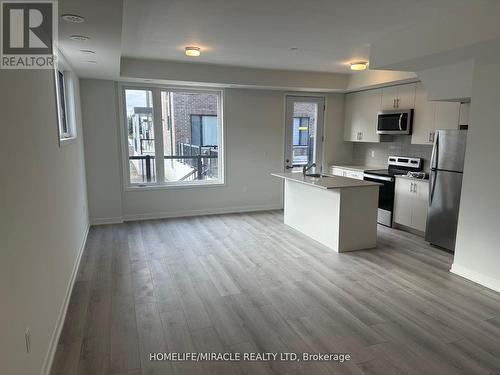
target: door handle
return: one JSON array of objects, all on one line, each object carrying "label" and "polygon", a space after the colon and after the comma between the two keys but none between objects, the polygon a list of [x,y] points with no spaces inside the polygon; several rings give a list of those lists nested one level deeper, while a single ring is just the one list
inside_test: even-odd
[{"label": "door handle", "polygon": [[288,166],[288,165],[284,167],[287,169],[292,169],[295,167],[291,166]]}]

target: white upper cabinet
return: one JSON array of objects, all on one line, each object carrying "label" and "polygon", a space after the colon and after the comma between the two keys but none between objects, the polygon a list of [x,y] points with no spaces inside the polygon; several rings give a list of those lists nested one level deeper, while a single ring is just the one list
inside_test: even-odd
[{"label": "white upper cabinet", "polygon": [[415,105],[416,84],[408,84],[404,85],[394,86],[383,88],[382,91],[382,99],[381,110],[413,109]]},{"label": "white upper cabinet", "polygon": [[458,129],[459,125],[460,106],[460,102],[436,102],[435,122],[434,126],[435,130],[452,129]]},{"label": "white upper cabinet", "polygon": [[345,109],[344,132],[344,141],[357,141],[357,135],[359,131],[355,126],[353,122],[353,117],[355,113],[358,106],[358,97],[356,93],[346,94],[345,105]]},{"label": "white upper cabinet", "polygon": [[411,144],[420,144],[433,145],[436,130],[445,129],[458,129],[459,125],[460,107],[460,102],[429,101],[426,91],[421,83],[418,83],[416,89],[415,108],[413,122]]},{"label": "white upper cabinet", "polygon": [[416,90],[415,110],[414,112],[411,143],[416,144],[427,144],[431,145],[433,143],[434,123],[436,107],[436,103],[428,100],[427,92],[421,83],[418,82]]},{"label": "white upper cabinet", "polygon": [[346,94],[344,134],[344,140],[354,142],[379,142],[380,138],[376,131],[377,116],[381,105],[381,89],[376,89],[353,93]]}]

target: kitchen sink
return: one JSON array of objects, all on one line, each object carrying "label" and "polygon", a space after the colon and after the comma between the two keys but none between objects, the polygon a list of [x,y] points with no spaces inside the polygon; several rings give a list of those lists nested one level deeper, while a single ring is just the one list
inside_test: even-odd
[{"label": "kitchen sink", "polygon": [[330,177],[327,175],[315,173],[309,173],[311,174],[306,174],[307,177],[319,178],[324,177]]}]

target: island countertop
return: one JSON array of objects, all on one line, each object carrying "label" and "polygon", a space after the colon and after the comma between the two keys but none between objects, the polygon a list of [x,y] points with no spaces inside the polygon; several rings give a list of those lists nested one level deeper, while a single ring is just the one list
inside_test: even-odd
[{"label": "island countertop", "polygon": [[337,189],[359,187],[363,187],[378,186],[382,184],[373,182],[338,176],[318,177],[305,176],[305,178],[301,172],[288,172],[284,173],[272,173],[273,176],[292,181],[312,186],[323,189]]}]

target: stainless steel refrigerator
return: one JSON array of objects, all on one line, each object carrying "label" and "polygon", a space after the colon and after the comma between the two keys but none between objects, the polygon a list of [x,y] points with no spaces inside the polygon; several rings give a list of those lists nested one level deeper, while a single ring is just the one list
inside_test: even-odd
[{"label": "stainless steel refrigerator", "polygon": [[461,191],[466,142],[467,130],[437,130],[435,138],[430,167],[429,194],[429,205],[425,237],[426,241],[454,252],[455,246]]}]

